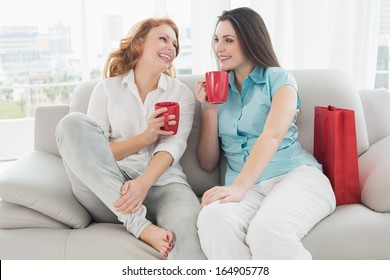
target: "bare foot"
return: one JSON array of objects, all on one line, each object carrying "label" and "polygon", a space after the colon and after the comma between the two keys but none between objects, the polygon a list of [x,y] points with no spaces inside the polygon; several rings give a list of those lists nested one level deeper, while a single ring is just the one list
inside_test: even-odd
[{"label": "bare foot", "polygon": [[162,256],[166,257],[172,248],[173,246],[173,233],[168,230],[159,227],[155,225],[151,224],[144,229],[140,236],[140,239],[155,248]]}]

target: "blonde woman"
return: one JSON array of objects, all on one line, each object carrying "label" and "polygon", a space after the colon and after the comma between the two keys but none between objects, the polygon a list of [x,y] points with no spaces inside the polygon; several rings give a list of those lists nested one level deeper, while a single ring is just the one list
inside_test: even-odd
[{"label": "blonde woman", "polygon": [[[175,23],[168,18],[158,19],[151,18],[143,21],[133,27],[128,36],[121,40],[120,48],[108,57],[105,67],[105,78],[96,85],[91,97],[87,114],[75,113],[66,116],[58,125],[56,134],[59,149],[73,187],[74,195],[89,212],[95,221],[104,222],[121,222],[131,234],[155,248],[163,256],[172,259],[204,259],[197,235],[196,224],[199,208],[199,202],[187,182],[179,161],[186,148],[186,142],[192,126],[194,111],[194,100],[192,92],[183,84],[173,77],[175,72],[172,64],[179,52],[178,29]],[[154,109],[154,104],[162,101],[177,101],[180,105],[180,122],[177,134],[160,129],[164,123],[164,117],[158,117],[168,109]],[[169,115],[169,122],[172,126],[176,121],[173,115]]]}]

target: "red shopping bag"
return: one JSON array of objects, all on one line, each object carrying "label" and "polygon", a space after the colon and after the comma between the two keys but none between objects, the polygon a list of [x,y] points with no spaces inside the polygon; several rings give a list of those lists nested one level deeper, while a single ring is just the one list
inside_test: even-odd
[{"label": "red shopping bag", "polygon": [[322,164],[324,173],[329,179],[332,185],[336,198],[336,204],[339,205],[356,203],[360,203],[360,199],[361,195],[359,177],[356,132],[354,111],[330,106],[327,107],[315,106],[314,139],[314,150],[313,154],[317,161]]}]

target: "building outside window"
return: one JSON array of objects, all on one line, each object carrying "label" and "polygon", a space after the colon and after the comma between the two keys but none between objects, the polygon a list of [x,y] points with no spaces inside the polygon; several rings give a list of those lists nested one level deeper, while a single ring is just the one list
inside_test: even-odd
[{"label": "building outside window", "polygon": [[[1,8],[0,21],[0,119],[9,119],[33,117],[36,106],[63,103],[68,103],[70,99],[69,93],[80,79],[81,71],[81,60],[74,47],[76,22],[72,19],[79,9],[76,1],[69,1],[65,10],[65,3],[51,3],[47,1],[38,0],[33,2],[16,0]],[[37,10],[35,18],[28,15],[32,10]],[[36,7],[47,7],[50,11],[50,15],[44,15],[49,10],[41,9]],[[22,5],[25,9],[19,9]]]}]

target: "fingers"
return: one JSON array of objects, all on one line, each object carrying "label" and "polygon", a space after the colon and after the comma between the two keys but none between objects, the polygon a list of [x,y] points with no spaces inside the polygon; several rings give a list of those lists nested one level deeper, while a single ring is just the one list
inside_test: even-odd
[{"label": "fingers", "polygon": [[131,212],[134,213],[138,211],[141,208],[142,204],[139,200],[136,200],[131,197],[127,198],[123,196],[114,204],[115,209],[119,212],[124,213],[122,214],[127,214]]},{"label": "fingers", "polygon": [[[153,118],[153,114],[150,119],[150,123],[151,121],[155,126],[160,127],[164,126],[165,119],[164,115],[162,116]],[[169,114],[168,119],[169,120],[168,123],[170,125],[175,125],[176,123],[176,119],[175,121],[176,116],[173,114]]]},{"label": "fingers", "polygon": [[167,110],[168,112],[168,108],[164,107],[163,107],[161,108],[160,108],[156,110],[152,113],[150,117],[151,119],[155,118],[160,115],[166,112]]},{"label": "fingers", "polygon": [[[176,116],[174,114],[170,114],[168,117],[168,124],[171,125],[175,125],[176,123],[176,119],[175,121]],[[162,117],[158,119],[160,119],[162,118],[162,126],[163,126],[165,121],[164,118],[165,117]]]},{"label": "fingers", "polygon": [[[164,117],[160,117],[156,119],[156,123],[154,125],[154,132],[162,136],[170,136],[174,134],[174,132],[169,130],[165,130],[164,128],[165,126],[165,122]],[[168,125],[171,126],[176,125],[175,115],[169,115],[168,120]]]},{"label": "fingers", "polygon": [[159,133],[159,135],[164,136],[171,136],[175,133],[172,131],[170,131],[160,130]]},{"label": "fingers", "polygon": [[206,91],[205,82],[202,82],[198,81],[197,80],[195,89],[196,97],[197,98],[199,102],[203,103],[207,102],[207,96]]},{"label": "fingers", "polygon": [[195,91],[196,99],[202,104],[208,108],[212,110],[217,110],[218,108],[218,104],[213,104],[208,101],[206,89],[206,84],[207,83],[198,81],[196,82]]},{"label": "fingers", "polygon": [[[175,133],[171,131],[167,131],[163,130],[163,129],[165,125],[164,120],[164,114],[167,110],[167,108],[162,108],[153,112],[149,119],[148,124],[148,126],[145,132],[149,137],[151,139],[151,143],[157,140],[159,135],[164,136],[170,136],[174,134]],[[169,114],[168,117],[168,125],[172,126],[176,125],[177,121],[175,120],[176,116],[173,114]]]},{"label": "fingers", "polygon": [[[166,107],[155,110],[153,113],[152,113],[149,119],[151,119],[149,120],[155,119],[161,122],[161,121],[164,122],[164,113],[168,111],[168,109]],[[169,114],[169,120],[172,120],[176,118],[177,117],[173,114]]]},{"label": "fingers", "polygon": [[122,214],[127,214],[131,212],[136,212],[140,209],[142,205],[142,201],[139,201],[141,200],[137,198],[140,197],[131,193],[130,192],[130,185],[131,181],[127,181],[122,185],[121,190],[121,196],[114,204],[115,209],[119,212],[124,213]]},{"label": "fingers", "polygon": [[141,208],[142,204],[142,203],[139,202],[131,211],[133,213],[135,213]]},{"label": "fingers", "polygon": [[232,196],[228,196],[224,197],[225,198],[219,200],[220,203],[237,202],[236,201]]},{"label": "fingers", "polygon": [[127,180],[123,185],[121,189],[121,195],[124,195],[126,192],[127,194],[127,192],[129,188],[129,183]]},{"label": "fingers", "polygon": [[207,205],[210,204],[215,201],[224,199],[226,198],[228,194],[225,189],[224,187],[215,187],[205,192],[202,198],[201,204],[201,208],[202,208]]}]

